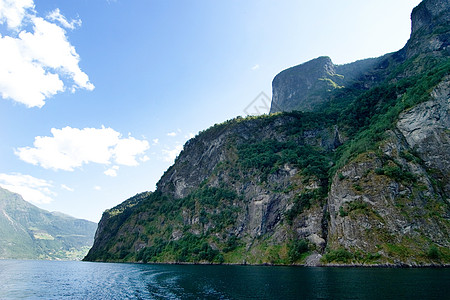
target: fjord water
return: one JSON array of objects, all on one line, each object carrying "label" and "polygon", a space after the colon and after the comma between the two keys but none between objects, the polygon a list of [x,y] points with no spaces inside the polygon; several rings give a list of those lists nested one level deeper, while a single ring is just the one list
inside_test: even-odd
[{"label": "fjord water", "polygon": [[446,299],[450,293],[450,269],[337,268],[272,267],[258,266],[163,265],[122,264],[50,261],[25,261],[5,260],[0,262],[0,299]]}]

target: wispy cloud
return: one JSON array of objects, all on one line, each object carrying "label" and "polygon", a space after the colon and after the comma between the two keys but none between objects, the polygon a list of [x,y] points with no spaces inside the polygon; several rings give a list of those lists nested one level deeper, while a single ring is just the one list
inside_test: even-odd
[{"label": "wispy cloud", "polygon": [[[9,99],[24,104],[28,107],[41,107],[45,104],[45,100],[60,92],[64,91],[68,86],[73,93],[77,89],[93,90],[94,86],[89,80],[88,75],[81,70],[79,66],[80,58],[74,47],[68,40],[65,29],[74,29],[81,24],[81,20],[67,20],[57,9],[50,13],[46,19],[37,16],[33,0],[0,0],[0,25],[7,24],[7,32],[5,36],[0,35],[0,95],[5,99]],[[24,30],[30,24],[33,31]]]},{"label": "wispy cloud", "polygon": [[104,174],[111,177],[116,177],[117,175],[117,171],[119,170],[119,166],[114,166],[110,168],[105,171]]},{"label": "wispy cloud", "polygon": [[185,138],[190,139],[196,136],[195,135],[195,134],[191,132],[189,133],[186,135],[185,134]]},{"label": "wispy cloud", "polygon": [[44,204],[49,203],[53,201],[52,197],[57,195],[50,189],[54,187],[50,182],[45,180],[36,178],[29,175],[24,175],[19,173],[15,173],[9,174],[0,173],[0,186],[12,192],[19,194],[27,201],[37,204]]},{"label": "wispy cloud", "polygon": [[95,186],[94,185],[93,189],[98,191],[102,190],[101,186],[97,186],[99,185]]},{"label": "wispy cloud", "polygon": [[74,189],[67,186],[68,185],[62,184],[61,185],[61,189],[71,192],[74,192]]},{"label": "wispy cloud", "polygon": [[145,162],[150,160],[150,157],[146,155],[143,156],[138,159],[142,162]]},{"label": "wispy cloud", "polygon": [[163,160],[167,162],[173,162],[179,154],[183,149],[183,146],[181,145],[176,145],[175,147],[162,150],[163,156]]},{"label": "wispy cloud", "polygon": [[255,65],[250,69],[254,71],[255,70],[257,70],[261,67],[259,66],[261,65],[257,64]]},{"label": "wispy cloud", "polygon": [[[86,128],[82,129],[67,127],[61,129],[51,128],[52,136],[40,136],[36,137],[32,147],[22,147],[15,150],[15,154],[22,160],[33,165],[39,165],[46,169],[73,171],[77,168],[81,167],[85,164],[94,163],[106,165],[114,164],[128,166],[135,166],[139,165],[138,159],[144,157],[145,153],[149,148],[149,143],[145,140],[138,140],[132,137],[122,138],[121,134],[111,128]],[[110,170],[109,176],[114,173]]]},{"label": "wispy cloud", "polygon": [[52,21],[56,21],[58,22],[64,27],[72,30],[80,26],[81,26],[82,23],[81,19],[75,19],[68,21],[65,16],[64,16],[61,14],[59,9],[58,8],[56,9],[47,15],[47,19]]},{"label": "wispy cloud", "polygon": [[166,134],[168,135],[167,136],[173,137],[177,136],[177,133],[175,132],[170,132]]}]

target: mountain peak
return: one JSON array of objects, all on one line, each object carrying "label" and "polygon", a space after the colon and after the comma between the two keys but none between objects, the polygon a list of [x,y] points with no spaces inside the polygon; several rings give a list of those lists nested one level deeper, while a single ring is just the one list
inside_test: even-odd
[{"label": "mountain peak", "polygon": [[[294,111],[314,111],[332,99],[341,88],[353,86],[359,89],[368,89],[375,83],[382,81],[389,72],[387,71],[392,63],[396,64],[420,54],[444,57],[450,55],[450,0],[424,0],[411,12],[411,36],[404,48],[396,52],[378,58],[366,59],[343,65],[334,65],[331,59],[326,56],[322,56],[280,72],[274,79],[272,85],[273,91],[272,102],[270,113]],[[361,86],[361,82],[365,83]]]},{"label": "mountain peak", "polygon": [[425,0],[416,7],[413,10],[411,14],[411,35],[409,40],[406,45],[406,53],[408,58],[424,53],[433,52],[445,55],[449,55],[450,35],[450,0]]},{"label": "mountain peak", "polygon": [[274,79],[272,83],[273,91],[273,98],[270,112],[273,113],[283,111],[290,111],[294,110],[309,111],[313,110],[325,101],[329,93],[341,85],[343,77],[336,74],[335,66],[330,58],[326,56],[322,56],[317,58],[285,70],[278,74]]},{"label": "mountain peak", "polygon": [[418,6],[414,8],[411,14],[411,36],[417,32],[421,29],[425,29],[429,30],[438,25],[444,23],[448,23],[450,20],[450,15],[448,12],[450,8],[450,0],[426,0],[421,2]]}]

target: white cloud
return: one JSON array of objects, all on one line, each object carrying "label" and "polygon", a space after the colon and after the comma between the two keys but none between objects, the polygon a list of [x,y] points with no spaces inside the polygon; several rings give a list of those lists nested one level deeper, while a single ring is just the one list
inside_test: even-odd
[{"label": "white cloud", "polygon": [[254,70],[257,70],[261,67],[259,66],[261,65],[257,64],[255,65],[251,68],[254,72]]},{"label": "white cloud", "polygon": [[24,58],[21,52],[22,50],[16,39],[0,36],[0,66],[0,94],[4,99],[9,98],[24,104],[29,107],[42,107],[45,103],[45,99],[54,95],[64,90],[64,84],[60,79],[58,75],[49,73],[41,66]]},{"label": "white cloud", "polygon": [[166,134],[168,135],[166,136],[174,137],[178,134],[175,132],[171,132]]},{"label": "white cloud", "polygon": [[114,155],[116,163],[123,165],[130,166],[136,166],[139,164],[136,159],[136,156],[145,152],[149,147],[149,143],[145,140],[138,140],[132,137],[125,139],[120,139],[115,146],[114,151]]},{"label": "white cloud", "polygon": [[104,174],[111,177],[116,177],[117,175],[117,171],[119,170],[119,166],[114,166],[110,168],[105,171]]},{"label": "white cloud", "polygon": [[63,27],[74,30],[77,27],[81,26],[82,22],[80,19],[73,20],[69,21],[66,19],[66,17],[61,14],[59,9],[57,8],[49,14],[47,15],[47,19],[51,20],[52,21],[56,21],[60,23]]},{"label": "white cloud", "polygon": [[70,192],[74,192],[74,189],[67,186],[68,185],[62,184],[61,183],[61,188],[65,190]]},{"label": "white cloud", "polygon": [[40,136],[36,137],[32,147],[22,147],[15,150],[15,154],[22,160],[33,165],[39,165],[47,169],[72,171],[76,168],[82,167],[84,164],[93,163],[108,165],[112,163],[120,165],[133,166],[139,165],[137,158],[143,157],[149,148],[149,143],[145,140],[138,140],[132,137],[122,138],[120,133],[110,128],[103,127],[99,129],[93,128],[87,128],[81,129],[68,127],[60,129],[51,128],[51,132],[53,136]]},{"label": "white cloud", "polygon": [[145,162],[151,159],[146,155],[145,155],[139,159],[141,160],[139,161]]},{"label": "white cloud", "polygon": [[93,189],[99,191],[102,189],[100,186],[94,186]]},{"label": "white cloud", "polygon": [[31,12],[26,12],[34,8],[34,4],[33,0],[0,0],[0,24],[7,23],[8,28],[14,30],[18,29],[21,25],[25,16]]},{"label": "white cloud", "polygon": [[19,173],[6,174],[0,173],[0,186],[12,192],[20,194],[26,201],[32,202],[38,204],[44,204],[49,203],[53,201],[52,197],[57,195],[50,189],[53,187],[51,183],[45,180],[36,178],[29,175],[23,175]]},{"label": "white cloud", "polygon": [[153,141],[153,145],[155,145],[159,144],[159,139],[157,138],[152,140]]},{"label": "white cloud", "polygon": [[[5,99],[11,99],[17,102],[24,104],[28,107],[43,107],[46,99],[64,90],[68,85],[72,91],[80,89],[94,90],[94,86],[89,80],[88,75],[81,70],[79,66],[80,58],[75,49],[67,39],[66,32],[62,26],[73,29],[81,24],[80,20],[68,21],[57,9],[47,16],[47,20],[37,16],[33,8],[35,3],[30,0],[13,1],[9,0],[0,0],[0,25],[6,23],[10,31],[9,35],[0,36],[0,95]],[[31,32],[24,30],[17,34],[21,26],[27,25],[31,23],[33,31]],[[49,21],[58,22],[60,26]]]},{"label": "white cloud", "polygon": [[170,149],[164,149],[162,150],[163,154],[163,160],[167,162],[173,162],[179,154],[183,149],[183,146],[181,145],[176,145],[174,148]]},{"label": "white cloud", "polygon": [[189,132],[186,136],[185,134],[185,138],[190,139],[194,137],[195,137],[195,133],[194,135],[191,131],[190,134]]}]

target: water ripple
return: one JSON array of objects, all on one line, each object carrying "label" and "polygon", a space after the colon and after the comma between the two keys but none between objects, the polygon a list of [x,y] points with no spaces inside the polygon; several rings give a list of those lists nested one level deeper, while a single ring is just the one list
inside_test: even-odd
[{"label": "water ripple", "polygon": [[0,260],[0,299],[136,299],[317,299],[445,299],[450,293],[450,269],[381,269],[321,268],[215,266],[183,265],[152,265],[41,261],[24,261]]}]

